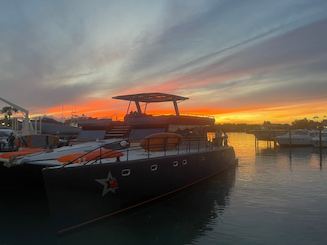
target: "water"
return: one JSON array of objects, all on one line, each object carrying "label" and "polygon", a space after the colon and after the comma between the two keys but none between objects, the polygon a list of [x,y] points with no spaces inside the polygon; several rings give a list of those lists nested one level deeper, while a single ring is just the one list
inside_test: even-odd
[{"label": "water", "polygon": [[327,225],[327,168],[326,151],[321,156],[314,148],[284,149],[270,149],[263,142],[256,150],[253,135],[235,133],[229,134],[230,142],[235,148],[239,161],[238,167],[171,197],[128,212],[124,214],[103,221],[62,236],[57,236],[51,228],[46,201],[36,193],[28,193],[21,191],[3,193],[0,205],[0,244],[118,244],[299,244],[327,244],[327,238],[325,232]]}]

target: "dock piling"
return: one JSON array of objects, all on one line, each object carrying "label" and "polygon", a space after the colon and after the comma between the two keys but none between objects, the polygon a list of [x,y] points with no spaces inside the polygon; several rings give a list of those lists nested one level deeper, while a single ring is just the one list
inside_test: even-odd
[{"label": "dock piling", "polygon": [[289,131],[289,145],[291,148],[292,144],[292,134],[290,133],[292,133],[290,128]]}]

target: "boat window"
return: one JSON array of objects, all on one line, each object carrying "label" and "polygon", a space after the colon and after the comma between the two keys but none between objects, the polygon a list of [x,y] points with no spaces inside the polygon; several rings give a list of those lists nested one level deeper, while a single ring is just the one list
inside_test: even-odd
[{"label": "boat window", "polygon": [[178,161],[174,161],[173,164],[174,167],[177,167],[178,165]]},{"label": "boat window", "polygon": [[187,164],[187,160],[185,158],[182,162],[183,165],[186,165]]},{"label": "boat window", "polygon": [[130,169],[124,169],[121,171],[121,175],[124,176],[129,176],[131,172]]},{"label": "boat window", "polygon": [[151,164],[151,171],[157,171],[158,167],[158,165],[157,164],[153,164],[152,166]]}]

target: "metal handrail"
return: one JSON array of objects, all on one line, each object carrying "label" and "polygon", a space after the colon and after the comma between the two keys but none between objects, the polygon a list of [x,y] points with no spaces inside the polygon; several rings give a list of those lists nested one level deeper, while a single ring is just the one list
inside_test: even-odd
[{"label": "metal handrail", "polygon": [[[174,143],[165,143],[164,145],[160,144],[151,144],[151,147],[150,147],[149,142],[146,149],[140,146],[130,146],[126,148],[117,150],[114,150],[119,153],[126,153],[126,161],[130,161],[129,155],[131,152],[136,151],[143,150],[147,152],[147,157],[144,158],[149,160],[151,152],[150,148],[161,148],[164,150],[159,152],[163,152],[163,156],[167,156],[167,151],[169,151],[173,145],[176,151],[176,156],[186,152],[191,152],[191,150],[195,150],[200,153],[200,149],[204,149],[207,151],[212,151],[215,149],[215,145],[204,137],[194,137],[184,140],[178,144]],[[107,144],[103,144],[90,151],[89,151],[82,155],[74,159],[69,162],[62,165],[62,167],[66,167],[66,166],[80,162],[84,165],[91,163],[92,165],[105,157],[106,153],[102,154],[100,149],[106,148]],[[100,150],[100,155],[95,158],[96,159],[91,159],[82,163],[82,161],[77,160],[82,159],[86,156],[98,150]],[[184,143],[186,148],[187,147],[185,151],[181,150]],[[201,144],[203,141],[204,148],[201,148]],[[196,143],[197,144],[191,144]]]}]

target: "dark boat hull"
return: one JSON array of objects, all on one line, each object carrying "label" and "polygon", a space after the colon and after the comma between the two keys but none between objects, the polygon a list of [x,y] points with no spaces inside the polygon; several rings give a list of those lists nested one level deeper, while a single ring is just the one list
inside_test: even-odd
[{"label": "dark boat hull", "polygon": [[42,169],[45,167],[41,165],[24,164],[10,167],[9,168],[0,163],[0,189],[4,190],[11,189],[9,190],[16,189],[37,189],[44,190],[44,184],[42,176]]},{"label": "dark boat hull", "polygon": [[229,147],[225,147],[212,151],[181,155],[122,162],[74,167],[42,169],[47,193],[51,211],[55,220],[56,227],[61,231],[66,231],[72,228],[118,213],[180,190],[219,173],[235,165],[235,154],[233,148]]}]

